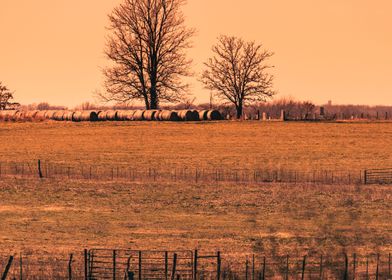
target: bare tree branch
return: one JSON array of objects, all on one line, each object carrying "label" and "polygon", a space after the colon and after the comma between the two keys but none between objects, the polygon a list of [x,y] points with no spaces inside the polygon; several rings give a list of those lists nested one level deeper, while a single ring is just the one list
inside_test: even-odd
[{"label": "bare tree branch", "polygon": [[204,63],[206,69],[203,71],[201,79],[207,89],[213,90],[219,99],[227,100],[235,105],[237,112],[237,119],[242,116],[243,106],[248,103],[264,101],[268,98],[273,96],[276,92],[272,89],[273,83],[273,76],[265,71],[271,67],[264,62],[274,54],[266,50],[262,50],[262,46],[258,45],[254,42],[246,42],[239,38],[226,36],[222,36],[218,38],[218,43],[212,49],[214,56]]},{"label": "bare tree branch", "polygon": [[9,90],[5,85],[4,86],[0,80],[0,110],[14,109],[19,106],[20,106],[20,104],[16,102],[11,102],[14,98],[14,93]]},{"label": "bare tree branch", "polygon": [[105,53],[108,58],[112,61],[113,65],[105,69],[103,73],[106,78],[105,83],[106,92],[100,94],[101,100],[108,101],[126,102],[130,100],[143,100],[148,110],[158,108],[160,102],[179,102],[183,97],[188,87],[180,78],[191,75],[189,68],[191,61],[186,56],[186,50],[192,46],[190,40],[195,33],[193,29],[186,28],[184,17],[180,8],[185,4],[185,0],[125,0],[109,16],[111,34],[108,38]]}]

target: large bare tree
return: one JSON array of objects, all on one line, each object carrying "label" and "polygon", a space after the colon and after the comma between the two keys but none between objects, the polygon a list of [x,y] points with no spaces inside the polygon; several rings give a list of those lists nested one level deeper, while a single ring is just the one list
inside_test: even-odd
[{"label": "large bare tree", "polygon": [[243,110],[243,106],[248,103],[264,101],[276,94],[272,88],[273,84],[273,76],[266,71],[272,67],[264,62],[273,55],[273,53],[262,49],[262,45],[257,44],[254,42],[246,42],[239,38],[227,36],[220,36],[217,43],[212,49],[214,56],[204,63],[205,69],[202,74],[201,80],[204,84],[206,88],[212,90],[220,99],[228,101],[234,104],[237,112],[237,118],[241,118]]},{"label": "large bare tree", "polygon": [[1,81],[0,82],[0,110],[12,109],[19,106],[21,104],[14,102],[10,102],[12,101],[14,97],[13,95],[14,93],[9,90],[7,86],[3,85]]},{"label": "large bare tree", "polygon": [[191,47],[191,38],[194,34],[194,30],[186,27],[183,14],[181,10],[186,0],[124,0],[109,16],[111,34],[108,38],[105,52],[108,58],[114,63],[104,70],[106,92],[99,94],[104,101],[128,102],[134,100],[141,100],[145,103],[146,109],[157,109],[160,102],[176,102],[182,100],[188,84],[183,83],[182,78],[191,74],[189,68],[191,61],[186,56],[186,50]]}]

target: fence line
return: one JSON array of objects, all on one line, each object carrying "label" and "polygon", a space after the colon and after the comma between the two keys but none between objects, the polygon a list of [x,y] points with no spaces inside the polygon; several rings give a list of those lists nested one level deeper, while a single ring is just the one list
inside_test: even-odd
[{"label": "fence line", "polygon": [[221,252],[207,252],[201,253],[197,250],[193,251],[149,251],[114,249],[86,249],[77,253],[53,255],[47,253],[4,255],[0,255],[0,275],[2,280],[11,279],[65,279],[70,280],[74,279],[87,280],[110,279],[114,280],[121,279],[161,279],[168,280],[181,279],[190,280],[213,279],[218,280],[245,279],[249,280],[262,279],[362,279],[391,279],[391,254],[378,254],[360,255],[356,254],[320,255],[314,254],[301,256],[297,255],[269,256],[261,254],[244,256],[225,255]]},{"label": "fence line", "polygon": [[324,170],[304,171],[281,169],[233,169],[183,168],[140,168],[123,165],[109,167],[100,165],[88,165],[84,164],[76,165],[68,165],[63,163],[45,162],[38,161],[37,163],[15,162],[0,162],[0,179],[12,176],[24,178],[35,178],[70,179],[108,181],[115,181],[122,180],[134,182],[184,182],[207,183],[215,182],[248,183],[278,182],[285,183],[311,183],[334,184],[353,184],[370,183],[370,174],[363,171]]}]

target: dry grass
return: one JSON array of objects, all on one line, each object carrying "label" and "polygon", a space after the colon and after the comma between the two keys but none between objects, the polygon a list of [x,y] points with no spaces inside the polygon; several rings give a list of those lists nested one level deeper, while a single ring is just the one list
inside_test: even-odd
[{"label": "dry grass", "polygon": [[[186,249],[201,248],[205,251],[221,250],[228,254],[264,253],[270,255],[312,251],[328,253],[346,250],[361,253],[392,250],[391,216],[392,188],[387,186],[336,186],[273,184],[254,185],[175,183],[138,184],[73,181],[2,179],[0,183],[0,237],[1,251],[73,251],[88,247],[120,247],[136,249]],[[300,170],[327,169],[357,170],[365,168],[389,166],[392,155],[392,125],[385,123],[272,123],[250,122],[188,123],[62,123],[48,122],[44,123],[0,123],[0,161],[34,161],[38,159],[66,163],[97,163],[109,165],[126,164],[138,167],[187,167],[254,168],[287,168]]]},{"label": "dry grass", "polygon": [[361,253],[392,250],[391,244],[392,188],[384,186],[334,186],[273,184],[238,186],[230,184],[213,185],[181,184],[131,184],[109,183],[101,184],[75,181],[67,182],[47,180],[1,180],[0,203],[0,242],[2,249],[25,250],[67,251],[78,250],[85,247],[114,247],[138,249],[192,249],[198,247],[208,251],[221,250],[228,254],[263,253],[270,255],[301,253],[311,251],[328,253],[346,250]]},{"label": "dry grass", "polygon": [[328,169],[357,170],[368,168],[389,166],[392,155],[392,125],[388,123],[268,123],[256,122],[182,123],[128,122],[120,123],[68,123],[47,122],[43,123],[0,123],[0,161],[34,161],[38,158],[58,162],[104,163],[111,166],[122,163],[140,167],[185,167],[260,168],[277,168],[281,167],[300,170]]}]

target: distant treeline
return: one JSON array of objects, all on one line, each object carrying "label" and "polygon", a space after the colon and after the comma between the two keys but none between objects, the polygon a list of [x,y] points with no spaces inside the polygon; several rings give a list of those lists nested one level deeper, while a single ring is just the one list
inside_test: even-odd
[{"label": "distant treeline", "polygon": [[[333,105],[331,104],[317,105],[309,101],[299,101],[288,98],[282,98],[267,102],[251,104],[244,108],[244,119],[256,119],[261,118],[264,112],[269,119],[279,119],[281,116],[281,111],[284,110],[287,120],[304,120],[325,119],[338,120],[361,119],[377,119],[381,120],[388,119],[392,119],[392,106],[345,105]],[[196,104],[192,100],[174,105],[163,105],[160,109],[171,110],[193,109],[200,110],[216,109],[220,111],[225,118],[233,119],[237,116],[235,106],[228,104],[206,103]],[[144,105],[100,105],[86,102],[71,109],[79,110],[126,110],[143,109]],[[33,110],[67,110],[72,108],[61,106],[52,105],[46,102],[35,104],[23,105],[18,109]]]}]

